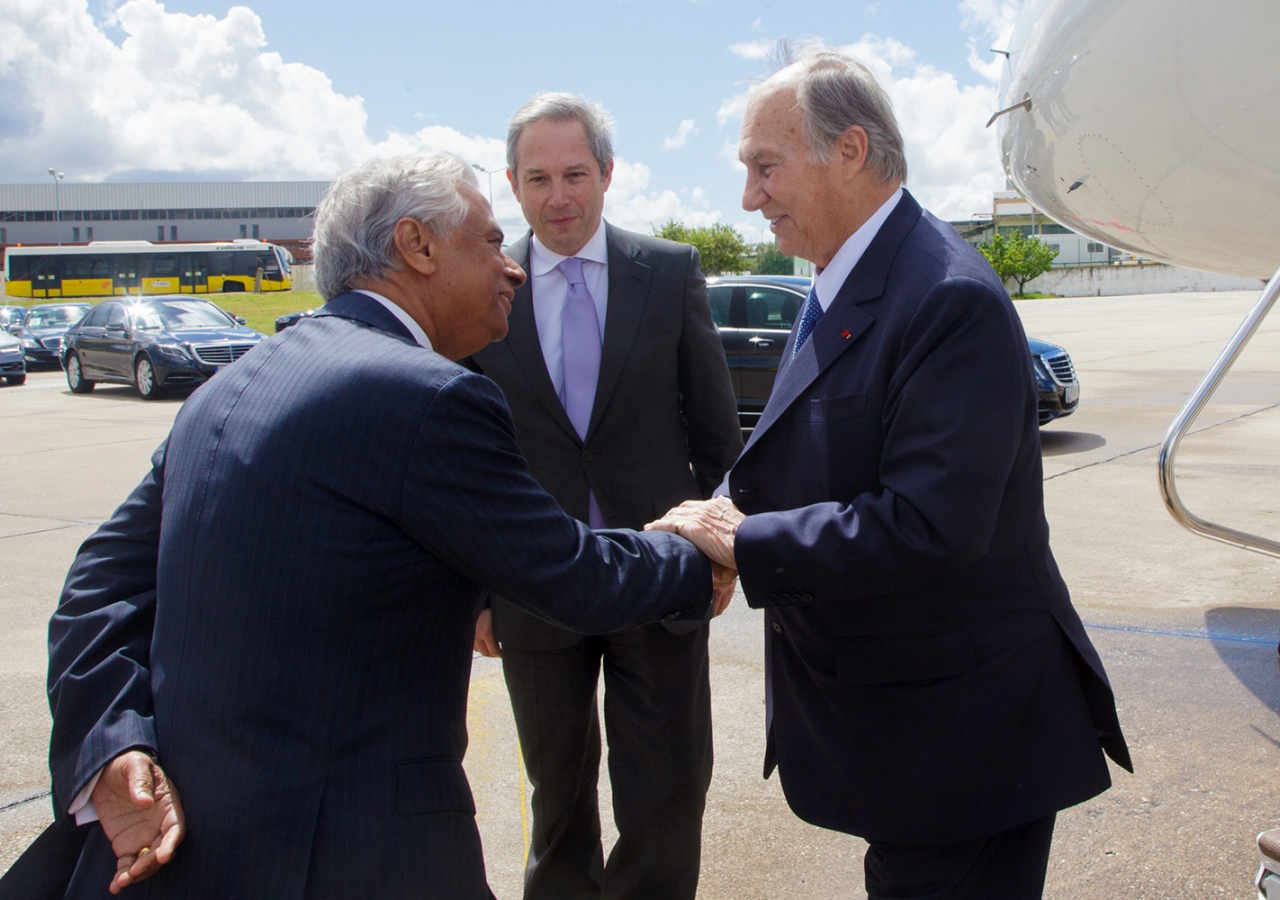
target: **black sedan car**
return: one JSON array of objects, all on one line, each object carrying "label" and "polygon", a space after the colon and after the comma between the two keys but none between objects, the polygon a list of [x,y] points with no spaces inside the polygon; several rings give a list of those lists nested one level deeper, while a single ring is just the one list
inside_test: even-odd
[{"label": "black sedan car", "polygon": [[[793,276],[718,276],[707,279],[710,307],[726,353],[738,402],[740,422],[744,430],[754,427],[769,397],[778,368],[778,363],[794,322],[801,312],[811,285],[810,278]],[[1039,396],[1039,423],[1043,425],[1054,419],[1074,412],[1079,402],[1079,385],[1069,355],[1060,347],[1043,341],[1028,339]]]},{"label": "black sedan car", "polygon": [[53,365],[58,362],[64,336],[68,329],[78,323],[92,307],[91,303],[83,302],[43,304],[30,307],[26,317],[14,334],[20,340],[27,365]]},{"label": "black sedan car", "polygon": [[198,385],[251,350],[264,336],[248,328],[209,301],[179,295],[111,300],[102,303],[67,333],[61,357],[71,391],[88,394],[99,381],[134,385],[143,399],[159,399],[172,387]]}]

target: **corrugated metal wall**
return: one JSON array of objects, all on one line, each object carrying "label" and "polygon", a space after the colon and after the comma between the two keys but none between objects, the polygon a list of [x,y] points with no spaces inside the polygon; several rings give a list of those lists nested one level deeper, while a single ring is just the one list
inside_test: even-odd
[{"label": "corrugated metal wall", "polygon": [[56,190],[52,180],[46,184],[0,184],[0,211],[55,210],[55,204],[63,210],[159,209],[266,207],[315,207],[330,183],[324,181],[262,182],[140,183],[82,184],[62,182]]}]

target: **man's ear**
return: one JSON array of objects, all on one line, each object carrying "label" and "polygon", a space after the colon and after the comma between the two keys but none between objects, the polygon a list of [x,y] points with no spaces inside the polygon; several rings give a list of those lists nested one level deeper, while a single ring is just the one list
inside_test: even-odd
[{"label": "man's ear", "polygon": [[516,172],[509,168],[506,171],[506,176],[517,202],[520,202],[520,189]]},{"label": "man's ear", "polygon": [[847,174],[851,176],[858,174],[866,167],[869,149],[869,139],[864,129],[860,126],[854,125],[849,128],[837,139],[834,150]]},{"label": "man's ear", "polygon": [[439,238],[420,222],[408,216],[397,221],[393,233],[393,242],[404,265],[422,275],[433,275],[437,268],[437,261],[433,255]]}]

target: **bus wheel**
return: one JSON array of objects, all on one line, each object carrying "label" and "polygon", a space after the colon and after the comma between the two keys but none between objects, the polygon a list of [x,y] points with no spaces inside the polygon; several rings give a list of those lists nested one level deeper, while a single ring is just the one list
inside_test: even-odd
[{"label": "bus wheel", "polygon": [[245,288],[243,284],[237,281],[225,281],[222,287],[222,293],[244,292]]},{"label": "bus wheel", "polygon": [[149,357],[143,354],[135,361],[135,387],[143,400],[153,400],[160,399],[163,395],[163,390],[157,383],[154,367]]},{"label": "bus wheel", "polygon": [[73,352],[68,354],[66,361],[66,376],[69,387],[73,393],[83,394],[91,392],[94,388],[95,382],[84,379],[78,355]]}]

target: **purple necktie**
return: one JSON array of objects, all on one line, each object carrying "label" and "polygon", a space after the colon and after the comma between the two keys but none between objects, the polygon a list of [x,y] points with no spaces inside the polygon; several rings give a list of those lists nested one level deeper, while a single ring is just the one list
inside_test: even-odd
[{"label": "purple necktie", "polygon": [[[581,439],[585,439],[590,422],[597,386],[601,356],[601,336],[595,303],[585,283],[582,258],[565,258],[557,267],[567,280],[568,289],[562,314],[562,354],[564,374],[561,401],[567,415]],[[604,527],[604,521],[593,493],[589,496],[589,524],[593,527]]]}]

